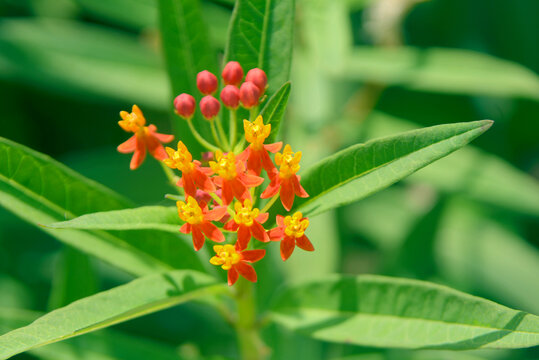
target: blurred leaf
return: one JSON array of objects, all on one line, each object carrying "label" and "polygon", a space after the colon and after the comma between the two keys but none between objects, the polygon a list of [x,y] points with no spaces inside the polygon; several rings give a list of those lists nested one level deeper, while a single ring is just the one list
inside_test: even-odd
[{"label": "blurred leaf", "polygon": [[[217,69],[215,54],[209,42],[208,26],[203,21],[198,0],[159,0],[159,15],[163,49],[172,90],[172,97],[167,108],[172,108],[172,99],[182,93],[187,93],[200,98],[196,83],[196,77],[199,71],[206,70],[215,73]],[[196,112],[193,120],[194,126],[204,130],[209,135],[209,123],[200,116],[200,112]],[[176,116],[177,133],[184,135],[191,133],[186,122]],[[198,144],[193,137],[181,139],[191,148],[198,148]],[[197,151],[190,150],[195,154]]]},{"label": "blurred leaf", "polygon": [[36,20],[22,19],[1,19],[0,24],[0,78],[22,82],[66,95],[86,98],[95,96],[108,101],[114,99],[131,104],[136,103],[140,105],[163,109],[167,107],[167,85],[165,75],[160,68],[158,56],[134,37],[93,25],[84,25],[80,22],[45,19]]},{"label": "blurred leaf", "polygon": [[[539,216],[539,184],[536,179],[496,156],[470,146],[441,160],[410,176],[406,181],[432,184],[438,189],[448,193],[459,194],[464,194],[472,199],[520,213]],[[417,128],[419,125],[375,111],[369,118],[365,127],[367,131],[365,135],[369,137],[386,136],[392,134]]]},{"label": "blurred leaf", "polygon": [[488,129],[493,122],[489,120],[440,125],[409,132],[394,136],[370,141],[364,144],[358,144],[350,147],[322,160],[309,169],[302,177],[302,184],[311,197],[305,199],[297,198],[294,208],[301,211],[306,215],[313,216],[336,207],[356,201],[382,189],[409,175],[419,169],[467,144]]},{"label": "blurred leaf", "polygon": [[274,320],[283,325],[321,340],[366,346],[409,348],[425,348],[458,350],[482,348],[508,348],[531,347],[539,344],[539,317],[505,307],[484,299],[465,294],[449,288],[426,282],[413,280],[364,275],[355,277],[336,276],[330,279],[314,281],[292,287],[279,297],[273,310]]},{"label": "blurred leaf", "polygon": [[46,226],[51,228],[64,229],[112,230],[135,230],[142,229],[167,231],[177,234],[182,223],[179,218],[176,207],[152,206],[146,206],[133,209],[128,209],[94,213],[81,216],[71,220],[51,224]]},{"label": "blurred leaf", "polygon": [[453,200],[444,215],[436,244],[436,257],[443,274],[461,287],[470,289],[494,296],[506,302],[535,313],[539,313],[539,283],[536,278],[539,273],[539,251],[520,236],[485,214],[485,210],[478,206],[464,200]]},{"label": "blurred leaf", "polygon": [[[31,224],[48,224],[92,212],[125,208],[130,204],[118,195],[101,185],[82,176],[50,158],[6,139],[0,138],[0,204]],[[67,244],[110,263],[132,274],[143,275],[153,272],[167,270],[173,266],[203,269],[200,261],[187,243],[180,241],[178,236],[163,237],[158,234],[141,231],[133,232],[91,232],[71,230],[52,230],[41,228],[46,232]]]},{"label": "blurred leaf", "polygon": [[201,273],[190,271],[177,270],[170,272],[152,275],[137,279],[127,284],[93,295],[47,314],[27,326],[10,332],[0,337],[0,358],[4,359],[27,350],[90,332],[154,312],[200,297],[206,297],[211,294],[226,291],[226,285],[217,283],[213,278]]},{"label": "blurred leaf", "polygon": [[466,50],[437,48],[422,49],[410,47],[403,47],[388,49],[373,47],[356,47],[348,60],[348,64],[340,75],[348,80],[352,79],[406,87],[412,90],[462,94],[519,97],[535,99],[539,99],[539,77],[532,71],[518,64],[481,53]]},{"label": "blurred leaf", "polygon": [[272,125],[271,133],[266,142],[270,143],[274,142],[279,132],[281,121],[284,115],[288,101],[290,93],[290,82],[286,82],[279,89],[268,101],[265,105],[260,114],[264,118],[264,123]]},{"label": "blurred leaf", "polygon": [[[68,340],[29,350],[31,354],[41,359],[60,360],[143,360],[149,359],[164,360],[179,360],[180,358],[175,349],[167,345],[146,339],[125,334],[111,330],[103,330],[99,332],[88,334],[83,337],[73,338]],[[42,313],[20,309],[0,308],[0,334],[26,325],[43,315]]]},{"label": "blurred leaf", "polygon": [[85,11],[99,18],[115,24],[119,24],[133,28],[143,28],[157,25],[156,24],[157,10],[155,4],[155,0],[109,0],[105,1],[83,0],[75,0]]},{"label": "blurred leaf", "polygon": [[67,246],[62,249],[54,271],[53,280],[48,306],[49,310],[52,310],[67,305],[74,301],[90,295],[95,294],[98,290],[98,279],[95,269],[92,265],[91,260],[89,256],[74,249]]},{"label": "blurred leaf", "polygon": [[268,95],[276,92],[281,85],[289,80],[291,62],[292,58],[293,34],[295,10],[295,0],[237,0],[230,24],[229,37],[225,53],[225,63],[229,61],[238,61],[246,71],[256,67],[262,69],[266,72],[268,79]]}]

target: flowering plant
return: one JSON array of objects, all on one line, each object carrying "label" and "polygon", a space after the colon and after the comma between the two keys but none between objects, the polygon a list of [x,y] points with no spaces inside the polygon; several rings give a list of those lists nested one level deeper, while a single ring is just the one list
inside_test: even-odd
[{"label": "flowering plant", "polygon": [[[120,113],[119,128],[131,134],[116,150],[132,156],[128,167],[135,172],[154,157],[174,194],[163,194],[167,205],[138,206],[107,188],[80,175],[51,158],[9,140],[0,138],[0,204],[59,240],[134,277],[119,286],[89,295],[41,316],[31,324],[0,335],[0,360],[184,303],[196,302],[213,318],[220,318],[238,345],[225,344],[219,356],[248,359],[280,358],[279,347],[273,340],[297,336],[290,342],[319,340],[338,344],[352,351],[359,346],[391,348],[451,350],[486,348],[521,348],[539,344],[538,317],[429,282],[374,275],[312,274],[310,281],[296,282],[288,280],[285,266],[298,266],[296,260],[307,259],[306,273],[317,268],[327,255],[316,227],[321,214],[368,197],[469,143],[492,125],[490,120],[438,125],[352,145],[307,166],[303,164],[312,147],[302,153],[294,141],[281,142],[280,124],[291,115],[285,112],[291,90],[290,74],[292,36],[281,36],[294,25],[294,2],[237,0],[231,22],[223,63],[217,66],[196,0],[159,0],[159,11],[163,49],[174,94],[168,103],[175,127],[174,134],[162,134],[137,105]],[[150,351],[150,356],[129,348],[131,356],[178,358],[177,352]],[[220,330],[207,327],[203,329],[215,342]],[[146,190],[147,183],[139,183],[140,192]]]}]

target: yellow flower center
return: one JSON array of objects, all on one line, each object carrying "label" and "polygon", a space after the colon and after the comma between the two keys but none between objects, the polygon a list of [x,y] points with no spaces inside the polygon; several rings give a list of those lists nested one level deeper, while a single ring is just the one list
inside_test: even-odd
[{"label": "yellow flower center", "polygon": [[184,173],[188,173],[192,171],[194,167],[192,160],[192,156],[182,141],[179,141],[178,146],[178,150],[176,151],[170,147],[166,147],[166,151],[169,157],[169,158],[164,160],[165,164],[169,167],[178,169]]},{"label": "yellow flower center", "polygon": [[135,133],[139,131],[145,125],[146,121],[141,110],[139,109],[137,105],[133,105],[131,114],[125,111],[121,111],[120,114],[122,120],[118,122],[121,127],[126,131]]},{"label": "yellow flower center", "polygon": [[254,221],[258,216],[260,212],[258,208],[252,209],[252,203],[250,199],[246,199],[243,205],[239,201],[235,203],[234,207],[235,211],[234,220],[237,224],[242,224],[246,226],[252,226]]},{"label": "yellow flower center", "polygon": [[258,150],[261,149],[266,138],[270,135],[271,131],[271,124],[264,125],[262,116],[259,116],[252,122],[245,120],[244,123],[245,139],[250,143],[253,148]]},{"label": "yellow flower center", "polygon": [[214,265],[221,266],[225,270],[230,270],[233,265],[237,264],[240,260],[240,254],[236,250],[233,245],[229,244],[224,245],[215,245],[213,248],[216,253],[216,256],[214,256],[210,259],[210,263]]},{"label": "yellow flower center", "polygon": [[234,153],[230,152],[225,155],[219,150],[215,152],[217,162],[210,160],[209,164],[212,170],[221,177],[225,179],[230,180],[234,179],[237,175],[236,168],[236,161]]},{"label": "yellow flower center", "polygon": [[302,155],[301,151],[294,153],[291,149],[290,145],[287,144],[284,149],[282,153],[277,153],[275,157],[275,162],[280,168],[279,173],[280,177],[284,179],[290,177],[294,175],[299,171],[300,167],[299,163]]},{"label": "yellow flower center", "polygon": [[303,236],[305,231],[309,225],[309,219],[303,219],[302,221],[303,216],[301,212],[297,212],[292,216],[287,216],[284,218],[285,230],[285,235],[293,237],[298,238]]},{"label": "yellow flower center", "polygon": [[202,210],[195,199],[193,197],[189,197],[186,203],[181,201],[176,202],[180,219],[190,224],[201,224],[204,220],[204,216]]}]

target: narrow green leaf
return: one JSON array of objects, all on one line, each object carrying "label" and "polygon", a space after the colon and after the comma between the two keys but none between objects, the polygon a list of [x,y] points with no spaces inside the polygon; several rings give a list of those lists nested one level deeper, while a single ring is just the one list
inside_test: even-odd
[{"label": "narrow green leaf", "polygon": [[97,294],[75,302],[67,306],[49,313],[27,326],[10,332],[0,337],[0,359],[5,359],[16,354],[38,347],[97,330],[170,307],[196,298],[208,296],[210,294],[227,291],[226,285],[217,283],[213,277],[192,271],[177,270],[161,274],[156,274],[137,279],[127,284]]},{"label": "narrow green leaf", "polygon": [[413,90],[463,94],[520,97],[539,99],[539,77],[532,71],[519,64],[484,54],[467,50],[435,48],[423,49],[408,47],[402,47],[391,49],[385,49],[374,47],[357,47],[349,57],[348,62],[340,75],[348,80],[355,79],[362,81],[372,81],[385,84],[403,86]]},{"label": "narrow green leaf", "polygon": [[270,143],[274,142],[278,134],[280,127],[281,121],[284,115],[288,101],[290,93],[290,82],[286,82],[279,89],[268,101],[262,110],[260,115],[264,118],[264,123],[272,125],[271,133],[266,142]]},{"label": "narrow green leaf", "polygon": [[225,53],[225,61],[238,61],[246,71],[256,67],[263,69],[268,75],[268,93],[273,94],[284,83],[289,80],[293,42],[293,31],[295,11],[295,0],[237,0],[232,17],[230,25],[228,42]]},{"label": "narrow green leaf", "polygon": [[364,275],[356,277],[338,276],[292,287],[279,297],[273,310],[274,320],[283,325],[321,340],[366,346],[405,348],[423,348],[461,350],[483,348],[519,348],[539,345],[539,317],[519,311],[439,285],[421,281],[377,276]]},{"label": "narrow green leaf", "polygon": [[[147,339],[125,334],[118,331],[109,329],[87,334],[86,336],[73,338],[68,340],[29,350],[29,353],[41,359],[48,360],[72,360],[76,359],[93,360],[180,360],[177,350],[171,346]],[[0,333],[6,333],[16,328],[25,326],[44,314],[43,313],[26,310],[0,307]]]},{"label": "narrow green leaf", "polygon": [[[84,177],[47,156],[0,137],[0,205],[32,224],[49,224],[88,213],[125,208],[131,204],[109,189]],[[186,242],[180,240],[179,236],[164,236],[146,231],[128,232],[81,231],[75,230],[54,230],[43,228],[41,229],[63,242],[84,252],[97,257],[132,274],[145,275],[153,272],[169,270],[173,267],[203,269],[200,261]]]},{"label": "narrow green leaf", "polygon": [[81,216],[71,220],[51,224],[46,226],[50,228],[65,229],[108,230],[138,230],[142,229],[168,231],[177,234],[182,223],[179,218],[176,207],[152,206],[146,206],[137,208],[94,213]]},{"label": "narrow green leaf", "polygon": [[[201,13],[199,0],[159,0],[159,19],[163,50],[170,80],[172,92],[168,108],[172,108],[173,98],[181,93],[188,93],[200,100],[200,94],[196,86],[196,76],[200,71],[205,70],[215,73],[217,69],[215,53],[211,47],[209,41],[208,28],[204,22]],[[203,119],[197,111],[193,120],[196,127],[209,135],[209,123]],[[177,131],[182,136],[191,133],[185,121],[175,116]],[[192,138],[185,141],[189,148],[197,148],[198,144]]]},{"label": "narrow green leaf", "polygon": [[311,197],[306,199],[296,198],[295,209],[300,210],[305,214],[312,216],[358,200],[387,187],[436,160],[441,158],[465,145],[488,129],[493,123],[489,120],[440,125],[409,132],[394,136],[373,140],[366,143],[352,146],[322,160],[309,169],[302,178],[302,184]]}]

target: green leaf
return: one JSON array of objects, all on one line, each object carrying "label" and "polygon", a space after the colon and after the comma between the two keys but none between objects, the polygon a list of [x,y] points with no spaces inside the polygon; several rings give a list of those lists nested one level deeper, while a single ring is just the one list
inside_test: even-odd
[{"label": "green leaf", "polygon": [[409,132],[394,136],[373,140],[363,144],[354,145],[320,161],[308,170],[302,177],[302,185],[311,197],[304,199],[296,198],[294,206],[295,210],[301,210],[304,214],[312,216],[361,199],[390,185],[467,144],[488,129],[493,123],[489,120],[440,125]]},{"label": "green leaf", "polygon": [[295,0],[237,0],[232,17],[230,25],[228,42],[225,53],[225,61],[238,61],[246,71],[256,67],[264,70],[268,78],[268,93],[273,94],[284,83],[289,80],[293,42],[293,33],[295,10]]},{"label": "green leaf", "polygon": [[138,317],[158,311],[196,298],[203,297],[228,290],[225,284],[216,283],[215,279],[204,274],[191,271],[178,270],[161,274],[156,274],[137,279],[127,284],[97,294],[75,302],[67,306],[49,313],[27,326],[10,332],[0,337],[0,359],[5,359],[16,354],[38,347],[104,328]]},{"label": "green leaf", "polygon": [[290,93],[290,82],[286,82],[279,89],[268,101],[265,105],[260,114],[263,118],[265,124],[272,124],[271,133],[266,142],[270,143],[274,142],[278,134],[280,127],[281,121],[284,115],[288,101]]},{"label": "green leaf", "polygon": [[481,53],[466,50],[435,48],[422,49],[410,47],[402,47],[390,49],[385,49],[374,47],[356,47],[350,55],[347,64],[340,75],[348,80],[352,79],[406,87],[413,90],[460,94],[521,97],[535,99],[539,99],[539,77],[532,71],[522,65]]},{"label": "green leaf", "polygon": [[287,290],[279,297],[273,310],[274,320],[287,327],[321,340],[366,346],[406,348],[422,348],[458,350],[484,348],[518,348],[539,345],[539,317],[516,310],[442,286],[426,282],[377,276],[363,275],[357,277],[339,276],[295,286]]},{"label": "green leaf", "polygon": [[[68,340],[29,350],[29,353],[41,359],[49,360],[72,360],[76,359],[93,360],[144,360],[148,359],[163,360],[181,360],[175,348],[165,344],[107,329],[80,337],[73,338]],[[39,312],[9,308],[0,308],[0,334],[27,325],[44,314]]]},{"label": "green leaf", "polygon": [[71,220],[51,224],[46,226],[50,228],[65,229],[108,230],[138,230],[142,229],[151,230],[158,230],[170,232],[177,234],[182,224],[178,216],[176,207],[151,206],[137,208],[94,213],[81,216]]},{"label": "green leaf", "polygon": [[[216,56],[209,42],[208,28],[204,22],[201,13],[199,0],[159,0],[159,18],[163,50],[172,90],[172,94],[168,108],[172,108],[172,101],[174,97],[182,93],[191,94],[199,100],[200,96],[196,84],[196,75],[203,70],[207,70],[215,74],[217,69]],[[197,110],[193,122],[196,127],[202,130],[204,134],[209,134],[209,123],[203,119]],[[175,116],[178,134],[187,134],[191,133],[185,121]],[[195,148],[199,145],[192,140],[185,143],[191,148]]]},{"label": "green leaf", "polygon": [[76,96],[86,99],[96,97],[104,101],[118,100],[129,104],[136,103],[144,107],[149,106],[162,109],[167,108],[167,88],[166,77],[160,66],[160,60],[156,53],[139,41],[135,36],[93,25],[84,24],[80,22],[45,19],[36,20],[24,19],[1,19],[0,24],[0,78],[22,82],[69,96]]},{"label": "green leaf", "polygon": [[[48,157],[6,139],[0,138],[0,205],[32,224],[49,224],[88,213],[125,208],[131,204],[118,195],[105,187],[86,178]],[[118,232],[63,230],[41,229],[63,242],[86,253],[97,257],[132,274],[143,275],[158,271],[169,270],[173,267],[203,269],[200,261],[186,242],[180,240],[179,236],[171,236],[164,237],[154,232],[141,231],[133,232]]]},{"label": "green leaf", "polygon": [[104,1],[82,0],[75,0],[82,8],[86,12],[100,19],[111,22],[115,25],[119,24],[137,29],[148,27],[155,27],[157,12],[154,0],[112,0]]}]

